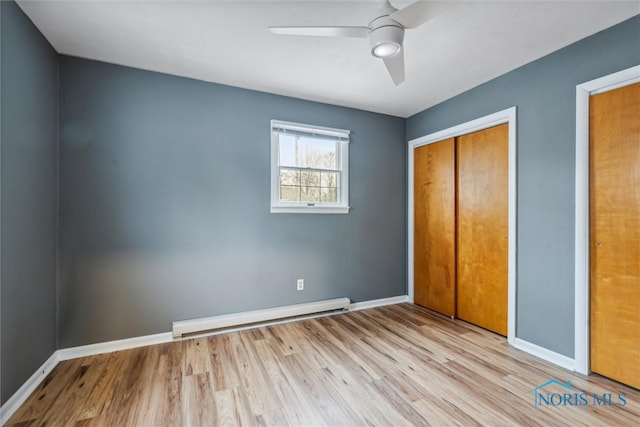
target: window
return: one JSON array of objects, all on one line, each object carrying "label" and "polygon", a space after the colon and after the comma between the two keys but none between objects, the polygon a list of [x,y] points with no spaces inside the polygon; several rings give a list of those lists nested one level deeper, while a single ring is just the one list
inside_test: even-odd
[{"label": "window", "polygon": [[348,157],[349,131],[273,120],[271,124],[272,141],[271,150],[271,213],[348,213]]}]

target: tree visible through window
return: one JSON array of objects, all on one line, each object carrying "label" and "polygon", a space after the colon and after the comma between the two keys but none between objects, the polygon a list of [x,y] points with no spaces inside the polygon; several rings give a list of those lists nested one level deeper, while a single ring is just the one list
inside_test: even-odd
[{"label": "tree visible through window", "polygon": [[338,143],[334,141],[316,140],[296,135],[285,135],[280,135],[279,148],[280,182],[280,201],[295,202],[338,203],[339,177],[340,172],[337,167],[338,153]]},{"label": "tree visible through window", "polygon": [[347,196],[348,192],[346,175],[349,135],[347,131],[283,122],[272,121],[272,212],[284,211],[291,212],[314,207],[325,208],[342,208],[337,210],[322,210],[331,213],[343,213],[345,208],[348,213]]}]

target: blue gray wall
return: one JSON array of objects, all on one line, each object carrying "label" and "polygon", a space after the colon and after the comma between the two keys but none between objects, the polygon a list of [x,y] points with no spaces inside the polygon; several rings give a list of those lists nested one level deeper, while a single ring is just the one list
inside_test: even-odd
[{"label": "blue gray wall", "polygon": [[569,357],[574,356],[574,250],[575,144],[575,85],[633,66],[640,64],[640,16],[631,19],[500,77],[407,119],[406,132],[409,140],[471,120],[513,106],[517,107],[517,337]]},{"label": "blue gray wall", "polygon": [[56,349],[56,265],[57,243],[57,207],[58,55],[14,2],[1,1],[1,61],[1,199],[2,212],[1,235],[1,327],[0,334],[1,344],[0,365],[2,382],[0,402],[4,403],[47,359]]},{"label": "blue gray wall", "polygon": [[[172,321],[346,296],[357,302],[406,294],[406,218],[405,119],[262,93],[70,57],[60,57],[60,111],[61,261],[59,345],[65,347],[169,331]],[[270,214],[270,119],[350,129],[350,214]],[[305,291],[296,291],[296,278],[305,278]]]}]

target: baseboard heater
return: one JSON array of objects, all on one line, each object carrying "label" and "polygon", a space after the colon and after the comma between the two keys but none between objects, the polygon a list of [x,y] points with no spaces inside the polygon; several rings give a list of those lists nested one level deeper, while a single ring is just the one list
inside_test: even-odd
[{"label": "baseboard heater", "polygon": [[251,324],[307,315],[347,309],[351,306],[351,302],[349,298],[344,297],[334,299],[279,307],[229,314],[173,322],[172,334],[175,339],[186,335]]}]

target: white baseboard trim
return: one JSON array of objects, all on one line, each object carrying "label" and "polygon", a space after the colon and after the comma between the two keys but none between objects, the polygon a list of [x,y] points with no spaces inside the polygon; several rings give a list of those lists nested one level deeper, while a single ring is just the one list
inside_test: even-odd
[{"label": "white baseboard trim", "polygon": [[402,295],[404,296],[399,296],[380,299],[360,302],[352,303],[349,310],[354,311],[383,306],[396,304],[405,303],[409,302],[409,295]]},{"label": "white baseboard trim", "polygon": [[521,339],[516,337],[514,341],[514,347],[559,366],[574,371],[575,369],[575,360],[571,358],[552,351],[545,348]]},{"label": "white baseboard trim", "polygon": [[56,367],[60,360],[58,358],[58,353],[56,350],[44,363],[0,408],[0,425],[4,425],[14,413],[37,388],[45,377]]},{"label": "white baseboard trim", "polygon": [[90,356],[106,353],[136,348],[150,345],[166,343],[173,341],[171,332],[130,338],[105,342],[81,346],[67,348],[58,350],[58,360],[61,361]]},{"label": "white baseboard trim", "polygon": [[[55,351],[49,358],[9,399],[0,409],[0,425],[4,425],[15,412],[37,388],[45,377],[56,367],[59,362],[76,358],[130,349],[145,346],[165,343],[182,340],[182,338],[174,340],[171,332],[157,334],[124,339],[62,349]],[[352,303],[348,309],[354,311],[394,304],[409,302],[408,295]],[[229,330],[224,330],[208,334],[198,335],[198,337],[214,335],[270,325],[292,322],[301,319],[283,319],[283,320],[270,322],[266,324],[250,325]],[[322,313],[308,316],[304,318],[312,318],[328,316],[336,313]]]},{"label": "white baseboard trim", "polygon": [[351,303],[350,299],[345,297],[332,299],[270,308],[242,312],[178,321],[174,321],[172,331],[174,338],[179,338],[191,334],[200,334],[219,329],[254,324],[319,313],[348,309]]},{"label": "white baseboard trim", "polygon": [[[257,324],[243,325],[234,327],[211,331],[189,337],[181,338],[176,338],[176,340],[186,339],[198,337],[198,338],[217,335],[227,333],[242,331],[259,327],[271,326],[305,320],[331,316],[346,313],[343,311],[337,311],[335,312],[323,312],[300,316],[293,318],[284,318],[271,321],[261,322]],[[347,308],[347,311],[355,311],[382,306],[408,302],[408,296],[400,296],[354,303],[350,304]]]}]

